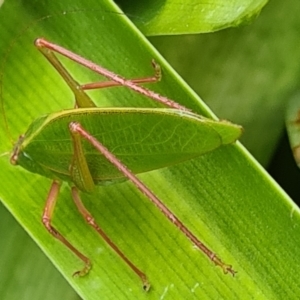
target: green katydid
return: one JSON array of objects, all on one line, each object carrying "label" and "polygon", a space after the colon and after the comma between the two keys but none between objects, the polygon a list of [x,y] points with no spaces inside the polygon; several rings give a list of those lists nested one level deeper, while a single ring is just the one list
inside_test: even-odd
[{"label": "green katydid", "polygon": [[[196,157],[237,140],[242,131],[241,127],[225,121],[215,121],[198,115],[170,99],[154,92],[139,84],[155,82],[161,79],[161,74],[159,65],[153,62],[155,73],[152,77],[128,80],[60,46],[40,38],[34,42],[37,47],[59,73],[74,93],[75,99],[75,109],[70,109],[40,117],[32,123],[25,134],[21,136],[15,145],[11,158],[11,164],[19,165],[30,171],[47,177],[53,180],[47,199],[42,219],[44,225],[49,232],[71,250],[85,264],[83,269],[74,273],[80,275],[86,275],[91,267],[91,261],[78,250],[51,225],[51,220],[61,184],[64,180],[70,184],[72,197],[79,211],[90,225],[95,228],[105,241],[142,280],[144,289],[148,290],[150,286],[146,274],[135,265],[102,230],[81,202],[79,191],[91,192],[95,185],[114,183],[128,179],[180,230],[185,234],[188,239],[212,261],[223,269],[224,273],[236,274],[232,266],[225,263],[212,251],[197,238],[136,176],[135,174],[145,172],[181,162]],[[109,87],[124,86],[163,104],[170,108],[98,108],[84,90]],[[62,55],[106,77],[108,81],[92,83],[81,85],[76,81],[62,64],[55,53]],[[129,129],[131,134],[125,134]],[[187,136],[184,141],[181,136]],[[209,136],[209,142],[205,139]]]}]

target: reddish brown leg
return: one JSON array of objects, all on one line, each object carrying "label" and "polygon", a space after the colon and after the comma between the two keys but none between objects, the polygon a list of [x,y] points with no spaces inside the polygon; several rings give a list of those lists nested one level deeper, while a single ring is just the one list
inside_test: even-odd
[{"label": "reddish brown leg", "polygon": [[89,259],[80,252],[67,240],[51,225],[51,221],[53,214],[54,209],[57,201],[57,197],[59,192],[61,183],[57,181],[54,180],[51,186],[47,199],[42,218],[42,221],[44,225],[49,232],[53,236],[60,241],[74,253],[77,257],[83,261],[85,265],[83,269],[74,273],[73,275],[77,275],[82,276],[86,275],[89,271],[91,267],[91,264]]},{"label": "reddish brown leg", "polygon": [[146,292],[150,289],[150,285],[147,279],[147,276],[129,260],[119,248],[113,242],[99,226],[93,217],[83,204],[80,198],[78,190],[76,187],[72,187],[72,196],[75,203],[79,211],[85,219],[89,225],[91,225],[101,236],[110,247],[117,253],[134,272],[139,276],[143,283],[143,288]]},{"label": "reddish brown leg", "polygon": [[[149,83],[153,83],[157,82],[161,80],[161,69],[159,65],[153,60],[152,61],[152,65],[155,71],[155,72],[154,76],[144,78],[130,79],[128,80],[135,84]],[[80,85],[81,90],[87,90],[105,88],[111,87],[122,86],[123,85],[119,83],[114,81],[107,81],[103,82],[97,82]]]},{"label": "reddish brown leg", "polygon": [[[54,52],[58,53],[74,61],[79,64],[84,66],[97,73],[105,77],[110,81],[114,81],[119,85],[125,86],[136,92],[145,96],[161,103],[172,108],[184,110],[189,111],[187,108],[170,99],[152,91],[135,83],[134,80],[128,80],[88,60],[62,47],[58,45],[41,38],[40,38],[35,41],[36,46],[48,59],[52,60],[51,56],[54,56]],[[50,55],[49,51],[54,51]],[[48,49],[46,51],[42,49]]]},{"label": "reddish brown leg", "polygon": [[228,273],[235,274],[235,271],[233,270],[231,265],[226,264],[213,252],[196,237],[169,209],[165,206],[163,202],[159,199],[123,164],[106,148],[96,139],[92,136],[78,123],[73,122],[69,124],[70,130],[73,135],[80,134],[81,137],[85,139],[90,143],[109,161],[133,183],[143,194],[149,198],[149,199],[171,222],[191,240],[193,244],[197,246],[206,256],[218,266],[222,268],[225,274]]}]

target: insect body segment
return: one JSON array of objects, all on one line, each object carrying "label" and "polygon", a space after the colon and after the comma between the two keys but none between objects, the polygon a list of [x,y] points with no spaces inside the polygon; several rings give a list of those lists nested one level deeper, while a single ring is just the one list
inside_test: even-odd
[{"label": "insect body segment", "polygon": [[[171,210],[167,208],[161,200],[139,180],[135,174],[157,169],[193,158],[235,141],[241,135],[241,127],[225,121],[220,122],[204,118],[196,114],[189,112],[186,108],[167,98],[138,85],[142,83],[154,82],[160,79],[160,67],[154,62],[155,73],[153,77],[139,79],[127,80],[63,48],[43,39],[39,39],[35,42],[39,49],[57,70],[72,90],[75,96],[75,105],[76,109],[68,110],[43,116],[33,122],[25,134],[18,140],[11,157],[11,162],[19,165],[30,171],[54,179],[46,203],[42,219],[44,225],[48,231],[70,249],[85,265],[83,269],[74,274],[85,275],[91,267],[91,261],[78,250],[50,224],[62,181],[67,181],[71,186],[72,197],[79,211],[85,219],[102,237],[106,242],[141,279],[145,290],[150,288],[147,277],[117,246],[105,233],[84,206],[79,195],[79,190],[86,192],[91,192],[96,184],[116,183],[126,179],[131,181],[149,200],[211,260],[217,265],[221,267],[225,273],[236,274],[231,266],[225,263],[196,237]],[[85,89],[110,87],[120,85],[126,86],[146,96],[163,103],[171,108],[158,109],[142,108],[98,108],[84,91]],[[79,85],[60,62],[53,51],[57,52],[107,77],[110,81]],[[44,153],[42,159],[40,153]]]},{"label": "insect body segment", "polygon": [[[239,133],[239,127],[233,128],[231,123],[224,123],[222,128],[223,138],[220,137],[220,127],[217,121],[210,120],[189,112],[182,113],[180,110],[171,109],[126,108],[81,108],[74,110],[67,110],[41,117],[32,123],[21,141],[22,157],[19,164],[31,171],[50,178],[54,176],[62,180],[75,183],[72,172],[75,172],[77,162],[74,157],[80,158],[84,156],[95,184],[105,184],[124,179],[124,175],[111,165],[101,153],[87,142],[83,142],[79,149],[74,151],[74,139],[70,133],[69,126],[70,122],[78,122],[109,149],[135,174],[146,172],[182,162],[213,150],[231,141],[233,136]],[[81,188],[79,183],[75,185],[83,191],[87,188]],[[226,136],[224,133],[224,127],[228,132]],[[71,172],[69,167],[73,160]],[[42,157],[39,153],[45,153]]]}]

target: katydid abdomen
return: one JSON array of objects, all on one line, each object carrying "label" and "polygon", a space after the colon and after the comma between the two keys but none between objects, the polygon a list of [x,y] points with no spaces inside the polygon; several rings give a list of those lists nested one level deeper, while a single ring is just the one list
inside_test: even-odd
[{"label": "katydid abdomen", "polygon": [[[210,120],[195,114],[174,109],[126,108],[84,108],[78,109],[66,110],[40,117],[33,122],[23,137],[18,143],[18,164],[30,171],[54,179],[72,182],[72,178],[69,171],[74,151],[69,126],[70,122],[78,122],[129,168],[135,174],[157,169],[187,160],[213,150],[224,144],[232,143],[240,133],[240,126],[234,126],[230,122],[226,128],[226,123]],[[106,184],[116,182],[124,179],[124,175],[107,160],[103,155],[87,142],[82,142],[85,157],[92,177],[95,184]]]}]

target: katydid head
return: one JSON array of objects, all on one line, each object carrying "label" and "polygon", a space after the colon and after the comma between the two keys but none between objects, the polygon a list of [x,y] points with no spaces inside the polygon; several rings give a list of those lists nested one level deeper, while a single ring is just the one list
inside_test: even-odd
[{"label": "katydid head", "polygon": [[[18,165],[30,172],[40,174],[47,177],[51,174],[51,171],[47,171],[47,168],[45,168],[37,161],[33,158],[32,153],[28,146],[32,146],[31,142],[33,137],[37,133],[37,129],[47,116],[47,115],[39,118],[32,122],[28,128],[25,134],[20,135],[17,141],[14,145],[10,158],[10,163],[13,165]],[[50,175],[50,179],[54,177]]]},{"label": "katydid head", "polygon": [[30,151],[27,151],[26,147],[28,135],[24,134],[19,136],[19,138],[15,144],[13,148],[13,150],[10,156],[10,163],[15,166],[20,166],[26,170],[30,172],[40,174],[51,178],[54,176],[48,175],[52,172],[50,172],[32,158],[30,154]]}]

